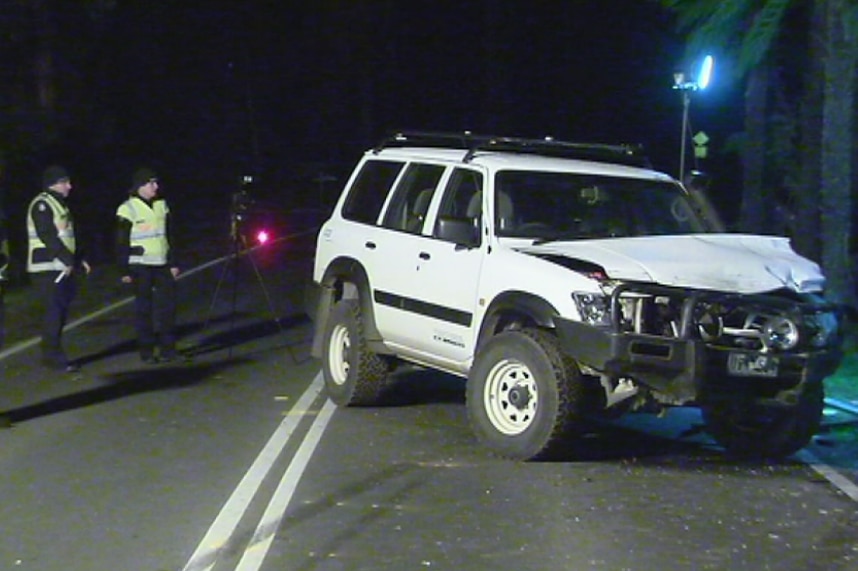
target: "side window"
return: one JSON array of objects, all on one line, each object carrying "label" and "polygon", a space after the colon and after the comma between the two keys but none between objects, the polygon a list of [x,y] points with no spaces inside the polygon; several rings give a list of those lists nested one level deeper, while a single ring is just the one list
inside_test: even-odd
[{"label": "side window", "polygon": [[444,167],[439,165],[421,164],[410,164],[397,187],[384,216],[382,223],[384,227],[418,234],[422,231],[424,220],[436,187],[444,171]]},{"label": "side window", "polygon": [[372,160],[364,163],[363,167],[354,182],[342,209],[342,217],[352,221],[370,224],[375,224],[390,189],[405,163],[389,161]]},{"label": "side window", "polygon": [[[456,168],[451,175],[440,206],[437,220],[434,235],[442,239],[467,242],[476,239],[478,244],[482,217],[482,201],[483,175],[478,171],[461,168]],[[471,236],[471,240],[464,240],[462,232],[466,227]]]}]

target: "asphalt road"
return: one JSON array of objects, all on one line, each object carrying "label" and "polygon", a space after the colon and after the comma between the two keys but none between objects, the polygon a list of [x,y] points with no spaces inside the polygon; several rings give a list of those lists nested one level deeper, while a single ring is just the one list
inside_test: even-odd
[{"label": "asphalt road", "polygon": [[134,353],[129,304],[121,302],[78,322],[66,335],[69,352],[85,364],[80,375],[48,373],[35,365],[34,347],[22,342],[0,354],[0,408],[14,423],[0,434],[0,570],[54,571],[447,570],[622,570],[707,569],[850,570],[858,568],[858,500],[854,449],[825,433],[804,453],[823,460],[815,469],[799,459],[779,464],[737,463],[726,458],[697,427],[699,417],[694,409],[676,410],[662,419],[644,414],[594,428],[568,462],[517,463],[494,458],[477,446],[467,427],[462,380],[421,370],[402,370],[392,382],[382,407],[335,409],[322,394],[318,363],[308,355],[312,326],[302,311],[303,285],[309,273],[308,244],[286,239],[232,265],[214,264],[182,279],[180,321],[185,362],[145,366]]}]

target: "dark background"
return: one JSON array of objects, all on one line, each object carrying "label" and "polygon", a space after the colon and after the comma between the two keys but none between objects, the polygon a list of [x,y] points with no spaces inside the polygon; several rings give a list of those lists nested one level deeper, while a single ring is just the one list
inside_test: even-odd
[{"label": "dark background", "polygon": [[[360,153],[393,129],[446,130],[594,142],[644,144],[656,168],[677,175],[682,111],[680,93],[672,89],[674,71],[692,67],[671,17],[655,3],[642,0],[575,0],[566,2],[334,1],[312,2],[117,0],[95,15],[71,3],[56,2],[49,13],[59,112],[50,142],[19,156],[10,175],[10,213],[22,221],[22,210],[39,185],[40,171],[56,161],[72,171],[78,215],[102,248],[115,208],[127,190],[133,168],[146,164],[160,172],[163,190],[178,211],[197,211],[202,204],[226,205],[242,174],[256,175],[259,202],[283,209],[331,204]],[[710,159],[695,165],[689,145],[686,161],[714,175],[714,200],[731,217],[739,199],[737,158],[725,150],[728,138],[741,128],[741,100],[738,86],[719,81],[719,62],[711,89],[694,94],[691,106],[691,131],[704,130],[711,136]],[[14,1],[12,15],[28,16],[22,4]],[[7,60],[5,74],[26,72]],[[319,174],[334,176],[338,180],[319,185]]]}]

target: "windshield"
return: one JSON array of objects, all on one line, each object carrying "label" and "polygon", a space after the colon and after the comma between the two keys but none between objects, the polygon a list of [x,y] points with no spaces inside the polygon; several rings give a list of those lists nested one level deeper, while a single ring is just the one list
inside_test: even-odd
[{"label": "windshield", "polygon": [[677,183],[576,173],[524,171],[500,171],[495,179],[496,205],[495,219],[498,236],[549,240],[686,234],[707,232],[706,224],[696,211],[688,195]]}]

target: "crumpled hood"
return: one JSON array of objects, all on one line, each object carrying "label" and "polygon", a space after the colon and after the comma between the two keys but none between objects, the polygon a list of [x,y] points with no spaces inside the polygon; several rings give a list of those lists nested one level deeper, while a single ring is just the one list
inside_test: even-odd
[{"label": "crumpled hood", "polygon": [[742,293],[758,293],[784,288],[799,292],[820,292],[824,284],[824,278],[817,264],[796,254],[790,246],[788,238],[765,236],[726,234],[696,234],[673,236],[658,236],[555,242],[518,248],[522,252],[539,255],[561,256],[588,261],[600,265],[611,279],[646,282],[670,286]]}]

